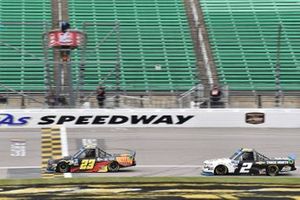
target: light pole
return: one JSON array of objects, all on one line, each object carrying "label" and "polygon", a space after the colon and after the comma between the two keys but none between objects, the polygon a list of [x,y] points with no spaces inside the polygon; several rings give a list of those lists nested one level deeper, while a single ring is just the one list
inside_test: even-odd
[{"label": "light pole", "polygon": [[281,44],[281,38],[282,26],[280,23],[278,29],[277,47],[276,63],[275,74],[275,76],[276,91],[275,100],[275,107],[281,107],[281,103],[282,91],[280,83],[280,62]]}]

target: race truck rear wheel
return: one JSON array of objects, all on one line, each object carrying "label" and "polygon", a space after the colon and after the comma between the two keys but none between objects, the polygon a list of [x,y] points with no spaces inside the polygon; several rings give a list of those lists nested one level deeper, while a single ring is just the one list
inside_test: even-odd
[{"label": "race truck rear wheel", "polygon": [[118,163],[119,162],[114,161],[112,162],[108,165],[108,171],[111,172],[115,172],[119,171],[120,167]]},{"label": "race truck rear wheel", "polygon": [[67,163],[63,161],[63,162],[58,163],[57,168],[57,172],[64,173],[70,172],[69,171],[69,165]]},{"label": "race truck rear wheel", "polygon": [[222,165],[219,165],[215,168],[214,173],[216,175],[226,175],[228,172],[228,168],[226,166]]},{"label": "race truck rear wheel", "polygon": [[266,172],[268,173],[266,174],[270,176],[274,176],[278,175],[279,171],[279,167],[276,165],[271,165],[269,167],[268,165]]}]

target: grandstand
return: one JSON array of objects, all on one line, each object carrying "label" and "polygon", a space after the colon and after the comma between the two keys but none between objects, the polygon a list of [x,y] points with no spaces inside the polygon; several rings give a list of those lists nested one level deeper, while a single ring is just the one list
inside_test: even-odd
[{"label": "grandstand", "polygon": [[[212,48],[220,82],[225,85],[228,85],[231,90],[276,90],[276,73],[277,58],[278,49],[280,52],[280,87],[284,90],[299,90],[300,86],[300,42],[299,38],[300,26],[299,18],[300,0],[288,0],[284,1],[280,0],[201,0],[200,2],[209,36],[210,43]],[[282,28],[280,41],[278,38],[279,25]]]},{"label": "grandstand", "polygon": [[[60,97],[66,97],[68,106],[72,107],[81,106],[83,102],[95,102],[95,91],[98,86],[105,86],[111,101],[123,101],[123,107],[139,105],[147,107],[188,107],[201,104],[210,107],[210,90],[217,85],[223,90],[221,101],[237,102],[237,106],[250,106],[237,101],[249,101],[253,107],[267,96],[271,108],[275,101],[279,107],[284,95],[285,102],[290,102],[286,96],[293,96],[292,102],[298,102],[300,66],[300,42],[298,35],[300,28],[299,14],[300,0],[217,0],[154,0],[150,2],[144,0],[120,1],[73,0],[63,1],[42,0],[38,5],[35,0],[0,0],[0,89],[3,94],[22,96],[22,106],[28,94],[38,94],[40,104],[52,94],[56,100]],[[54,29],[60,31],[58,22],[70,21],[72,31],[83,33],[86,37],[82,44],[73,48],[58,47],[54,50],[49,47],[45,35]],[[157,102],[165,101],[161,105],[153,104]],[[63,54],[68,55],[67,59],[63,60]],[[245,99],[239,100],[239,95]]]},{"label": "grandstand", "polygon": [[[34,0],[0,0],[0,66],[0,83],[13,90],[22,91],[44,91],[45,89],[44,76],[45,72],[43,58],[44,60],[44,52],[42,42],[42,34],[51,28],[47,22],[51,21],[51,11],[50,1],[46,0],[39,1],[39,3]],[[0,87],[1,92],[7,89]]]},{"label": "grandstand", "polygon": [[[69,0],[69,7],[70,20],[73,28],[84,29],[83,24],[85,22],[114,23],[118,21],[120,25],[121,55],[121,78],[120,82],[122,90],[138,90],[142,91],[149,90],[189,90],[195,83],[195,57],[183,3],[178,0],[157,1],[155,4],[142,2],[123,2],[115,5],[112,1],[88,1]],[[34,1],[11,1],[0,0],[1,22],[16,22],[24,24],[6,24],[1,26],[0,40],[4,43],[0,48],[1,69],[0,76],[2,83],[15,90],[31,91],[36,90],[43,91],[45,87],[44,82],[44,65],[38,61],[44,58],[42,46],[41,36],[49,27],[24,23],[35,22],[51,22],[50,1],[42,1],[42,8]],[[92,27],[86,27],[88,37],[85,72],[84,89],[89,90],[95,90],[99,83],[107,84],[108,88],[114,87],[116,80],[115,73],[110,75],[111,70],[115,68],[116,52],[116,35],[112,36],[103,43],[100,48],[95,47],[114,26],[100,26],[96,28]],[[73,61],[81,61],[80,52],[74,54]],[[79,65],[74,64],[74,75],[76,78]],[[74,84],[77,84],[75,79]]]},{"label": "grandstand", "polygon": [[[194,86],[197,81],[195,77],[196,64],[195,55],[185,11],[184,5],[181,0],[169,0],[141,1],[117,1],[69,0],[69,15],[72,26],[85,31],[88,35],[87,52],[92,52],[86,54],[85,79],[84,87],[88,90],[94,90],[100,82],[108,76],[110,71],[114,69],[115,65],[107,62],[116,60],[117,54],[116,42],[118,37],[120,37],[120,89],[123,91],[169,91],[180,90],[185,91]],[[119,31],[120,35],[111,34],[103,43],[99,44],[114,27],[105,24],[119,22],[120,29]],[[110,88],[115,87],[116,77],[113,75],[104,80],[104,84]],[[83,22],[90,23],[97,23],[102,25],[96,26],[93,24],[89,26],[84,26]],[[72,59],[80,60],[80,52]]]}]

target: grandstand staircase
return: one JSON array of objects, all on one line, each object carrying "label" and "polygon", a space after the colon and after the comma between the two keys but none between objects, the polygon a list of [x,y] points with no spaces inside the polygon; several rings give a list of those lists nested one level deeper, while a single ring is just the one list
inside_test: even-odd
[{"label": "grandstand staircase", "polygon": [[201,81],[204,88],[204,96],[208,98],[210,90],[214,85],[219,85],[216,67],[214,62],[206,29],[202,11],[198,0],[184,0],[186,10],[190,27],[192,37],[194,44],[194,50],[196,55],[197,63],[199,69],[199,73],[198,77]]}]

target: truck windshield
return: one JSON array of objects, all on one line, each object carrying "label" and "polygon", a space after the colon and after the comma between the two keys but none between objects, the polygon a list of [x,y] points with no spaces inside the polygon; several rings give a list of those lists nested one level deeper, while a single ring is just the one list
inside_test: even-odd
[{"label": "truck windshield", "polygon": [[81,149],[76,153],[75,153],[73,157],[76,158],[86,149]]},{"label": "truck windshield", "polygon": [[271,160],[269,158],[264,155],[260,153],[256,152],[257,159],[258,161],[262,161]]},{"label": "truck windshield", "polygon": [[98,156],[102,158],[109,157],[113,156],[112,155],[98,148],[99,155]]},{"label": "truck windshield", "polygon": [[232,160],[237,157],[237,156],[241,154],[241,150],[237,150],[230,158]]}]

